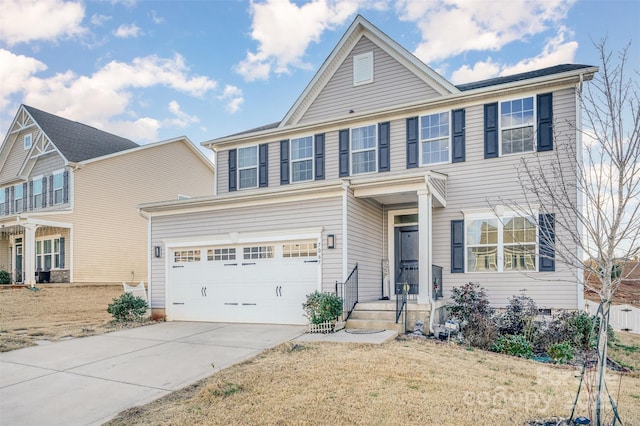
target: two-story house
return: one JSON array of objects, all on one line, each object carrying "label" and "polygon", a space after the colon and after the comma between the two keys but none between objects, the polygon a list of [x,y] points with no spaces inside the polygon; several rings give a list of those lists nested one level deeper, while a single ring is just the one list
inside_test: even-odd
[{"label": "two-story house", "polygon": [[214,194],[214,164],[192,143],[185,137],[140,146],[130,140],[22,104],[18,110],[0,149],[0,268],[11,272],[12,282],[30,284],[38,282],[65,283],[121,283],[125,281],[147,281],[150,250],[147,243],[147,220],[136,210],[140,202],[162,199],[177,199],[179,195],[201,196]]},{"label": "two-story house", "polygon": [[[554,261],[554,245],[540,235],[566,237],[553,229],[553,211],[542,205],[525,214],[495,203],[502,197],[522,202],[525,198],[515,170],[522,158],[552,158],[561,143],[580,144],[578,87],[597,72],[596,66],[560,65],[531,72],[460,85],[450,83],[361,16],[357,17],[298,99],[280,122],[202,143],[215,152],[218,167],[216,196],[141,205],[141,209],[150,217],[150,244],[162,249],[163,256],[151,259],[151,305],[155,313],[173,319],[286,323],[305,323],[301,304],[313,290],[336,291],[351,303],[393,299],[407,289],[415,318],[430,320],[454,287],[473,281],[484,286],[494,306],[505,306],[509,297],[525,289],[541,308],[574,310],[582,305],[582,289],[577,271]],[[576,158],[566,158],[567,167],[576,167]],[[553,137],[560,132],[568,136],[560,141]]]}]

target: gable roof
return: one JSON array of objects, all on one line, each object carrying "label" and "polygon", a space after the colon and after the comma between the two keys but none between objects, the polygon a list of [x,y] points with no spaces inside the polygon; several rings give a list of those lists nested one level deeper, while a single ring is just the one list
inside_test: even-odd
[{"label": "gable roof", "polygon": [[455,86],[461,91],[465,91],[499,85],[551,75],[571,71],[593,67],[589,65],[573,64],[562,64],[532,71],[506,76],[462,84]]},{"label": "gable roof", "polygon": [[68,162],[77,162],[118,152],[140,146],[130,140],[75,121],[69,120],[26,105],[22,105],[41,129]]},{"label": "gable roof", "polygon": [[364,35],[392,57],[401,63],[418,77],[442,95],[448,95],[459,91],[456,87],[383,32],[362,16],[358,15],[310,82],[277,127],[296,124],[300,118],[313,102],[323,88],[334,74],[353,48]]}]

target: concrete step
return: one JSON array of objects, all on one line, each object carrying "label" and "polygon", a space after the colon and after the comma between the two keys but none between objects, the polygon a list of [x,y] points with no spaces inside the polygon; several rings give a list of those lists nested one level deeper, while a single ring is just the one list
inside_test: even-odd
[{"label": "concrete step", "polygon": [[381,329],[386,330],[391,330],[400,332],[404,332],[403,328],[403,324],[396,324],[395,321],[376,320],[372,320],[354,319],[350,318],[346,323],[345,328],[348,329],[368,329],[377,330]]},{"label": "concrete step", "polygon": [[396,302],[392,300],[393,301],[383,301],[361,302],[357,302],[355,309],[362,311],[395,311],[396,307]]},{"label": "concrete step", "polygon": [[380,320],[391,321],[395,322],[395,310],[392,311],[388,310],[378,311],[380,310],[364,310],[356,309],[351,313],[350,319],[375,320]]}]

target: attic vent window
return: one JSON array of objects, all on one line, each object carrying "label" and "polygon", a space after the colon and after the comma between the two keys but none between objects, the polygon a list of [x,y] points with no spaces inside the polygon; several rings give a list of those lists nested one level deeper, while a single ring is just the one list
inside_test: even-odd
[{"label": "attic vent window", "polygon": [[23,141],[25,151],[26,149],[30,149],[32,144],[32,136],[31,134],[27,134],[26,136],[25,134]]},{"label": "attic vent window", "polygon": [[362,54],[353,56],[353,85],[356,86],[371,83],[374,81],[373,68],[373,52],[370,52]]}]

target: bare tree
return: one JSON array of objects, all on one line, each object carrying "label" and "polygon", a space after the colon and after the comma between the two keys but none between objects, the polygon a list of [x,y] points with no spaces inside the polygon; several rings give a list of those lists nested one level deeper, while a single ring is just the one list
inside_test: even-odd
[{"label": "bare tree", "polygon": [[[580,86],[578,95],[581,101],[583,122],[554,122],[554,153],[539,153],[536,159],[526,158],[519,163],[518,172],[526,201],[515,205],[522,211],[548,213],[540,215],[538,224],[542,230],[554,230],[540,233],[540,248],[551,247],[555,250],[540,250],[541,261],[547,254],[557,262],[582,271],[587,278],[584,285],[599,296],[597,367],[591,415],[597,425],[604,425],[606,393],[607,330],[611,301],[622,280],[632,272],[624,263],[640,254],[640,110],[638,72],[634,71],[630,78],[626,69],[630,44],[621,50],[616,58],[608,49],[606,39],[593,43],[599,54],[601,62],[599,71],[590,83]],[[552,219],[553,224],[541,223]]]}]

